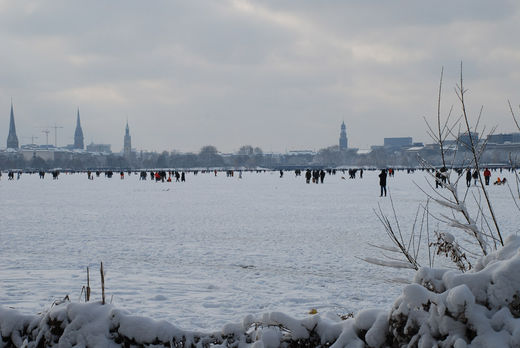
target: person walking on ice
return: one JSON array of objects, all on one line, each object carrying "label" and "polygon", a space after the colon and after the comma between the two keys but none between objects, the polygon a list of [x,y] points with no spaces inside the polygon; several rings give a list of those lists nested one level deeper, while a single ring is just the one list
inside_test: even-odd
[{"label": "person walking on ice", "polygon": [[475,169],[472,175],[472,176],[474,180],[474,185],[476,186],[478,182],[479,177],[479,173],[477,169]]},{"label": "person walking on ice", "polygon": [[485,180],[485,185],[489,185],[491,174],[490,170],[487,168],[486,168],[483,173]]},{"label": "person walking on ice", "polygon": [[384,194],[385,198],[387,194],[386,183],[387,177],[387,173],[385,169],[382,169],[380,174],[379,175],[379,180],[381,191],[380,197],[382,197],[384,192]]}]

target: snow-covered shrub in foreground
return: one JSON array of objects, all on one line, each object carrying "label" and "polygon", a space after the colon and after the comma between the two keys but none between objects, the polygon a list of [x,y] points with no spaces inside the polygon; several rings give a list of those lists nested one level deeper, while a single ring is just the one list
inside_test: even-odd
[{"label": "snow-covered shrub in foreground", "polygon": [[344,320],[335,315],[315,315],[299,321],[281,313],[267,313],[259,317],[247,316],[242,323],[226,325],[220,332],[205,333],[182,330],[169,323],[131,315],[110,305],[102,305],[98,303],[75,303],[65,302],[58,304],[42,315],[36,316],[23,315],[14,310],[0,307],[0,347],[88,346],[93,347],[140,347],[157,346],[180,347],[363,347],[407,346],[431,347],[436,345],[450,347],[487,347],[520,346],[520,237],[510,237],[503,248],[480,259],[471,272],[463,273],[459,271],[423,268],[417,272],[414,283],[405,287],[389,312],[381,310],[365,310],[358,313],[352,318]]},{"label": "snow-covered shrub in foreground", "polygon": [[436,345],[462,347],[468,346],[485,347],[497,347],[520,346],[520,237],[509,237],[503,248],[480,259],[473,272],[461,273],[456,271],[422,268],[417,272],[414,283],[405,287],[402,294],[394,304],[390,313],[389,322],[390,335],[393,345],[407,344],[422,347],[430,347]]},{"label": "snow-covered shrub in foreground", "polygon": [[[0,308],[0,330],[1,336],[0,347],[22,346],[35,347],[57,346],[62,347],[119,347],[137,346],[200,347],[220,346],[225,347],[278,347],[282,345],[297,347],[329,346],[341,336],[348,332],[344,339],[348,343],[356,339],[352,320],[343,321],[338,317],[322,317],[317,315],[301,320],[296,320],[284,314],[275,312],[265,314],[258,319],[248,315],[241,324],[227,324],[220,332],[208,333],[195,332],[182,330],[165,321],[157,321],[147,318],[131,315],[110,305],[103,305],[99,302],[83,303],[71,303],[67,301],[57,305],[41,316],[31,316],[23,315],[12,309]],[[371,326],[374,322],[365,317],[365,325]],[[357,339],[359,346],[363,345],[362,340]]]}]

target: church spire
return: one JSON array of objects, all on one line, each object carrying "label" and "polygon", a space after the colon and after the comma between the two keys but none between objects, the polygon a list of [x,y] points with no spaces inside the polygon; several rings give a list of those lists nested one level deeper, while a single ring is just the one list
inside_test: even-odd
[{"label": "church spire", "polygon": [[130,159],[132,154],[131,149],[131,138],[129,130],[128,119],[127,120],[126,126],[125,130],[124,143],[123,153],[125,158]]},{"label": "church spire", "polygon": [[84,149],[84,140],[83,133],[80,122],[80,118],[79,107],[77,110],[77,122],[74,137],[74,148],[77,149]]},{"label": "church spire", "polygon": [[343,121],[341,125],[340,137],[339,142],[339,146],[340,150],[347,150],[348,148],[348,139],[346,133],[346,127],[344,121]]},{"label": "church spire", "polygon": [[10,119],[9,130],[9,131],[7,139],[7,148],[9,148],[18,149],[19,145],[18,139],[16,133],[15,123],[14,118],[13,104],[11,99]]}]

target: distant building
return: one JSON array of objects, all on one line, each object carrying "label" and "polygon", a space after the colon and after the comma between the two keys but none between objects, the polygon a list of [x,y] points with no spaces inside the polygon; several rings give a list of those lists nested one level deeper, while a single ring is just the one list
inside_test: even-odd
[{"label": "distant building", "polygon": [[19,144],[16,132],[14,117],[13,105],[11,101],[10,117],[9,130],[9,131],[7,139],[7,148],[15,149],[19,149]]},{"label": "distant building", "polygon": [[410,147],[414,144],[413,143],[412,137],[393,137],[389,138],[384,138],[384,145],[382,145],[386,148],[397,148]]},{"label": "distant building", "polygon": [[128,121],[127,122],[125,131],[124,142],[124,146],[123,153],[125,158],[130,159],[131,157],[132,152],[131,145],[131,138],[129,130]]},{"label": "distant building", "polygon": [[308,155],[312,156],[316,155],[316,152],[312,150],[290,150],[292,151],[288,151],[286,154],[290,156],[295,156]]},{"label": "distant building", "polygon": [[505,144],[507,143],[516,144],[520,143],[520,133],[507,133],[505,134],[494,134],[488,135],[487,139],[487,143],[490,144]]},{"label": "distant building", "polygon": [[96,144],[92,142],[86,146],[86,150],[89,152],[109,153],[111,153],[111,145],[109,144]]},{"label": "distant building", "polygon": [[38,157],[46,161],[54,161],[56,152],[54,150],[38,149],[25,149],[25,148],[21,150],[24,160],[29,161],[33,159]]},{"label": "distant building", "polygon": [[479,134],[476,132],[470,132],[468,135],[468,131],[464,133],[460,133],[457,138],[457,142],[458,146],[463,148],[466,149],[470,149],[472,143],[476,146],[479,142]]},{"label": "distant building", "polygon": [[339,142],[339,149],[342,150],[347,150],[348,148],[348,140],[346,132],[346,127],[344,122],[342,122],[341,127]]},{"label": "distant building", "polygon": [[79,108],[78,107],[77,114],[77,122],[74,137],[74,149],[84,149],[84,141],[83,132],[81,127],[80,120]]}]

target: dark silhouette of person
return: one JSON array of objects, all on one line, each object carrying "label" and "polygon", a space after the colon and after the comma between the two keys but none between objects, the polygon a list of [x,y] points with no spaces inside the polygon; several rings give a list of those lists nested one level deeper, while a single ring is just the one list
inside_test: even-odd
[{"label": "dark silhouette of person", "polygon": [[309,184],[311,179],[311,177],[312,175],[310,170],[308,168],[305,175],[306,181],[306,183]]},{"label": "dark silhouette of person", "polygon": [[484,171],[485,185],[489,185],[491,174],[490,170],[487,167]]},{"label": "dark silhouette of person", "polygon": [[475,169],[472,175],[472,176],[474,180],[474,184],[477,185],[478,180],[479,176],[479,173],[477,169]]},{"label": "dark silhouette of person", "polygon": [[326,174],[324,170],[321,170],[319,174],[320,175],[320,179],[322,185],[324,181],[324,179]]},{"label": "dark silhouette of person", "polygon": [[446,184],[447,182],[448,175],[448,171],[446,167],[444,166],[440,169],[441,179],[442,183]]},{"label": "dark silhouette of person", "polygon": [[435,176],[436,179],[435,182],[436,185],[435,186],[436,190],[440,185],[442,187],[441,181],[442,183],[443,179],[443,175],[440,171],[436,171]]},{"label": "dark silhouette of person", "polygon": [[385,169],[382,169],[380,174],[379,175],[379,181],[381,189],[381,192],[380,196],[382,197],[384,192],[384,194],[385,198],[387,194],[386,184],[387,178],[387,173]]},{"label": "dark silhouette of person", "polygon": [[319,170],[314,170],[312,174],[313,178],[313,183],[318,184],[319,184]]},{"label": "dark silhouette of person", "polygon": [[470,187],[471,185],[472,174],[470,168],[467,168],[466,171],[466,181],[467,187]]}]

